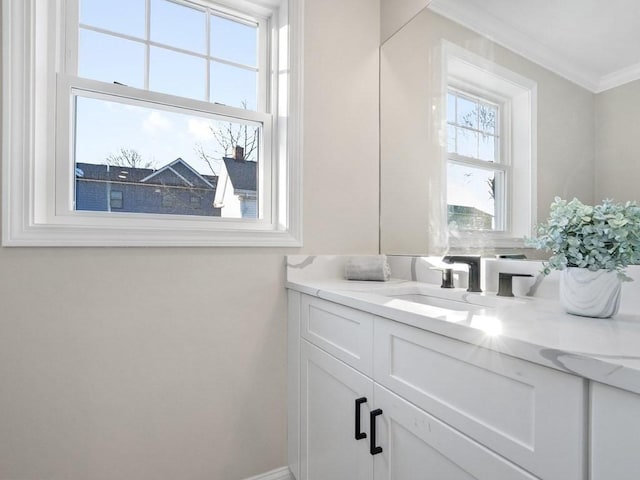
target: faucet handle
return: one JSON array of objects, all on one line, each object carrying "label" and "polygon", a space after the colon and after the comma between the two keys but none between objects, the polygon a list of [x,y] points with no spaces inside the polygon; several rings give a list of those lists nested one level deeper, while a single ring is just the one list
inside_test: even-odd
[{"label": "faucet handle", "polygon": [[449,268],[431,267],[432,270],[437,270],[441,271],[442,275],[442,281],[441,288],[455,288],[453,274],[453,269]]},{"label": "faucet handle", "polygon": [[497,296],[513,297],[512,285],[512,281],[513,277],[534,277],[530,274],[512,273],[507,273],[499,272],[499,286]]}]

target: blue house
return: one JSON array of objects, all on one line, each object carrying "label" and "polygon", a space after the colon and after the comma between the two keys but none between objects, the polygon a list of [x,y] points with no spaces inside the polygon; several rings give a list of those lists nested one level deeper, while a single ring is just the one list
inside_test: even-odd
[{"label": "blue house", "polygon": [[221,209],[213,207],[218,180],[217,176],[200,174],[179,157],[174,161],[157,170],[150,169],[80,163],[76,164],[75,210],[187,215],[210,216],[221,216]]}]

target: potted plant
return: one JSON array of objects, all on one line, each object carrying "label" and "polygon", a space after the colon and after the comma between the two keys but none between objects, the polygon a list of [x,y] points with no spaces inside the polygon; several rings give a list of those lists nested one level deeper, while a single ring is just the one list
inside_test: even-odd
[{"label": "potted plant", "polygon": [[547,222],[537,226],[538,237],[526,240],[529,245],[553,253],[544,266],[544,273],[548,274],[552,269],[561,270],[560,287],[560,300],[567,312],[578,315],[605,318],[617,314],[620,299],[621,281],[631,279],[624,274],[627,265],[640,263],[640,208],[634,201],[622,204],[607,200],[596,206],[585,205],[575,198],[569,201],[556,197],[550,208],[550,216]]}]

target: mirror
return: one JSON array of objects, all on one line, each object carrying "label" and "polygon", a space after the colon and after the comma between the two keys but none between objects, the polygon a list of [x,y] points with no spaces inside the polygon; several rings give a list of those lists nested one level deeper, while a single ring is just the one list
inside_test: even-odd
[{"label": "mirror", "polygon": [[[440,254],[450,249],[473,250],[501,247],[522,249],[522,225],[516,235],[500,231],[498,216],[501,208],[508,228],[525,222],[524,233],[530,235],[533,224],[546,220],[549,206],[555,196],[593,203],[609,197],[618,201],[637,200],[640,195],[640,123],[637,119],[640,100],[640,52],[636,47],[640,41],[640,7],[629,1],[617,0],[611,8],[583,0],[529,2],[525,0],[434,0],[408,21],[388,16],[402,28],[386,27],[389,37],[381,46],[380,64],[381,184],[381,252],[388,254]],[[483,96],[483,71],[513,76],[530,89],[529,121],[521,115],[515,102],[504,102],[508,111],[501,126],[511,122],[510,141],[498,140],[480,118],[503,98],[487,86],[487,100]],[[503,187],[506,207],[499,205],[501,167],[492,164],[481,168],[489,177],[474,174],[474,157],[487,157],[480,146],[470,150],[460,140],[461,133],[475,135],[473,142],[495,141],[496,149],[509,156],[504,176],[517,169],[517,162],[530,154],[530,183],[511,178]],[[453,210],[477,210],[490,222],[468,236],[448,233]],[[447,189],[453,197],[455,168],[465,167],[459,178],[476,179],[459,187],[494,203],[488,206],[458,197],[457,205],[447,201]],[[531,205],[520,203],[517,197],[529,197]],[[464,104],[476,102],[475,114]],[[465,122],[478,132],[464,132]],[[415,6],[426,1],[404,0]],[[383,35],[385,18],[383,6]]]}]

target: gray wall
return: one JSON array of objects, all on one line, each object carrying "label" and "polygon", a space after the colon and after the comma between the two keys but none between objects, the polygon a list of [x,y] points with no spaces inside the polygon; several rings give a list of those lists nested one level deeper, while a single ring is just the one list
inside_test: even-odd
[{"label": "gray wall", "polygon": [[0,479],[100,480],[127,479],[233,480],[246,478],[286,464],[286,296],[284,288],[284,255],[288,253],[376,253],[378,249],[378,78],[379,0],[307,0],[305,19],[304,249],[287,251],[278,249],[169,248],[1,248],[0,257]]},{"label": "gray wall", "polygon": [[442,40],[450,41],[536,82],[538,87],[537,158],[537,221],[547,219],[549,206],[555,195],[571,198],[577,196],[587,203],[592,202],[594,177],[594,123],[594,94],[480,35],[425,8],[381,46],[381,218],[381,250],[389,254],[424,254],[430,252],[429,243],[439,229],[439,204],[433,200],[439,198],[442,192],[441,152],[443,139],[439,103],[442,93],[440,48]]},{"label": "gray wall", "polygon": [[595,202],[607,198],[612,198],[618,201],[640,200],[640,125],[640,80],[601,93],[596,95],[595,106],[595,134],[596,142],[595,165]]},{"label": "gray wall", "polygon": [[381,12],[380,25],[380,30],[381,42],[385,42],[413,17],[424,8],[430,4],[432,0],[381,0],[380,5]]}]

